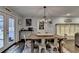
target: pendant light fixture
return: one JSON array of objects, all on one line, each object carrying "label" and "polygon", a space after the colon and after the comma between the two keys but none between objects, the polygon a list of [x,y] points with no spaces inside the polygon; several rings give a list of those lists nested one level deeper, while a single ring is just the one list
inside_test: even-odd
[{"label": "pendant light fixture", "polygon": [[48,7],[44,6],[43,8],[44,10],[44,14],[43,18],[44,22],[47,22],[46,12],[46,8]]},{"label": "pendant light fixture", "polygon": [[44,8],[44,18],[46,21],[46,6],[42,7]]},{"label": "pendant light fixture", "polygon": [[44,21],[46,24],[47,22],[51,24],[52,23],[51,19],[48,19],[46,15],[46,8],[48,7],[44,6],[43,5],[44,12],[43,16],[44,14],[42,21]]}]

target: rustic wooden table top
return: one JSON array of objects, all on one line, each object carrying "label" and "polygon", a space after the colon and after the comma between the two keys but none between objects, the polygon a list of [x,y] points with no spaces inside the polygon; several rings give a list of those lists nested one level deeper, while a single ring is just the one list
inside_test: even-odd
[{"label": "rustic wooden table top", "polygon": [[32,34],[26,39],[59,39],[60,40],[65,38],[63,36],[55,35],[42,35]]}]

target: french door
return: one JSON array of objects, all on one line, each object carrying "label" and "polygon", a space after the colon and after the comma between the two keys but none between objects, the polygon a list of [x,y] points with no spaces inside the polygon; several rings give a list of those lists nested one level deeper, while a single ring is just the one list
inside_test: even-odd
[{"label": "french door", "polygon": [[12,16],[8,16],[8,42],[11,42],[15,41],[15,18]]},{"label": "french door", "polygon": [[4,35],[4,14],[2,13],[0,13],[0,48],[3,48],[4,46],[4,38],[5,40]]},{"label": "french door", "polygon": [[0,12],[0,52],[4,50],[9,47],[9,46],[15,42],[15,20],[14,16],[10,15],[9,15],[5,13]]}]

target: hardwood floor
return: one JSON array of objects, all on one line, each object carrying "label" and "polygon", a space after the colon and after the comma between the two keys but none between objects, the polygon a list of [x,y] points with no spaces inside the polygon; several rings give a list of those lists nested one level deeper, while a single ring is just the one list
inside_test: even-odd
[{"label": "hardwood floor", "polygon": [[24,42],[22,42],[24,41],[20,42],[15,45],[14,45],[10,48],[4,52],[2,53],[22,53],[24,49]]},{"label": "hardwood floor", "polygon": [[75,46],[75,40],[66,40],[64,46],[69,52],[70,50],[70,53],[79,53],[79,47]]},{"label": "hardwood floor", "polygon": [[[20,42],[14,45],[4,52],[2,53],[31,53],[31,47],[27,47],[27,45],[25,48],[25,42],[23,41]],[[60,53],[55,51],[54,51],[51,49],[47,49],[46,52],[43,52],[44,53]],[[41,52],[39,52],[39,49],[34,49],[34,52],[32,53],[43,53]],[[65,52],[64,51],[64,53],[65,53]]]},{"label": "hardwood floor", "polygon": [[0,47],[1,49],[4,45],[3,41],[4,40],[0,39]]},{"label": "hardwood floor", "polygon": [[[9,49],[2,53],[31,53],[31,47],[27,47],[27,46],[25,47],[25,42],[24,41],[20,42],[15,45],[14,45],[8,49]],[[57,53],[57,52],[55,52],[53,50],[52,51],[51,50],[49,51],[48,49],[47,52],[43,52],[43,53]],[[39,50],[38,49],[34,49],[34,52],[33,53],[42,53],[42,52],[39,52]],[[50,52],[51,51],[51,52]]]}]

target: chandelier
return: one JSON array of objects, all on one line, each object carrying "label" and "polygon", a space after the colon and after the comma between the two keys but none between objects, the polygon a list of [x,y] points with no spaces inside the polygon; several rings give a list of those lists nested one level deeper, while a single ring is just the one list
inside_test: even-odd
[{"label": "chandelier", "polygon": [[46,8],[48,7],[44,6],[43,7],[44,11],[43,15],[44,15],[41,21],[44,21],[46,24],[47,22],[51,24],[52,23],[51,19],[47,18],[46,13]]}]

